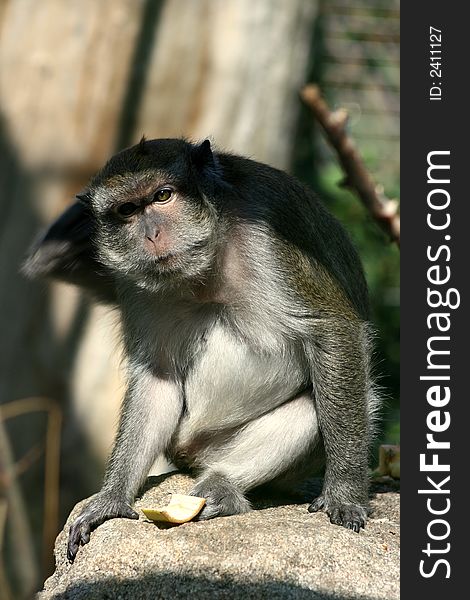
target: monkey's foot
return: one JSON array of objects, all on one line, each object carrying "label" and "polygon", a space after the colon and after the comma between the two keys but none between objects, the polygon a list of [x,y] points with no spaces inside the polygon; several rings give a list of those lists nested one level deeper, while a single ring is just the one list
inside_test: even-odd
[{"label": "monkey's foot", "polygon": [[308,512],[316,512],[323,510],[328,514],[331,523],[350,529],[358,533],[362,527],[364,529],[367,519],[367,509],[361,505],[341,503],[332,501],[327,502],[324,496],[320,495],[312,502],[308,508]]},{"label": "monkey's foot", "polygon": [[206,503],[202,510],[194,520],[205,520],[220,516],[228,516],[247,512],[251,509],[251,505],[240,490],[223,476],[217,473],[212,473],[200,481],[190,493],[192,495],[202,497],[206,499]]},{"label": "monkey's foot", "polygon": [[69,535],[67,551],[67,557],[70,563],[73,563],[80,545],[87,544],[90,540],[90,533],[105,521],[114,518],[123,518],[138,519],[139,515],[125,502],[116,497],[105,494],[98,494],[85,507],[77,519],[72,524],[69,530]]}]

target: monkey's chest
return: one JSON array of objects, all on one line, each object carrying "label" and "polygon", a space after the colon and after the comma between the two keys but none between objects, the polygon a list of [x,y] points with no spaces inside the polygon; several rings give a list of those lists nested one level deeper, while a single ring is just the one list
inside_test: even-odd
[{"label": "monkey's chest", "polygon": [[181,421],[177,437],[180,444],[184,445],[204,435],[235,428],[262,415],[294,397],[308,385],[309,379],[308,372],[299,354],[293,350],[276,353],[265,353],[255,350],[241,341],[227,328],[217,324],[206,335],[204,345],[195,357],[184,381],[185,413]]}]

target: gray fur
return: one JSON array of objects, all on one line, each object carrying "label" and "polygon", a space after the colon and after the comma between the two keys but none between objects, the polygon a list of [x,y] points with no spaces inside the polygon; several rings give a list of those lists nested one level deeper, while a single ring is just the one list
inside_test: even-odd
[{"label": "gray fur", "polygon": [[197,516],[196,520],[205,520],[219,516],[227,516],[244,513],[250,511],[250,503],[245,497],[240,489],[226,477],[215,471],[210,471],[207,476],[201,479],[194,488],[191,494],[195,496],[206,498],[206,503],[202,510]]},{"label": "gray fur", "polygon": [[[123,405],[120,427],[101,491],[70,529],[69,558],[73,561],[80,543],[87,543],[90,530],[107,518],[133,515],[129,506],[158,454],[166,454],[180,467],[189,468],[199,475],[193,493],[208,498],[201,519],[236,513],[250,509],[244,493],[263,484],[301,481],[325,460],[325,480],[322,495],[311,504],[309,511],[324,509],[333,522],[357,531],[365,524],[368,500],[367,465],[377,397],[370,372],[371,339],[368,321],[367,290],[360,262],[345,232],[310,191],[284,173],[255,162],[222,153],[212,154],[207,142],[197,147],[183,140],[153,140],[127,150],[112,158],[86,190],[94,234],[92,248],[102,271],[113,278],[115,298],[122,314],[124,342],[129,364],[129,383]],[[173,196],[167,204],[158,204],[154,193],[163,186],[171,186]],[[135,203],[135,215],[120,217],[119,206],[127,202]],[[145,239],[153,231],[151,251]]]}]

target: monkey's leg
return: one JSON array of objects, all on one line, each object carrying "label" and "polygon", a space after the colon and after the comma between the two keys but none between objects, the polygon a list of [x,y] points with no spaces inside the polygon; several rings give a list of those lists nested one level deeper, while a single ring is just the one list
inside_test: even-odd
[{"label": "monkey's leg", "polygon": [[245,492],[271,480],[283,473],[292,465],[311,451],[318,442],[319,437],[316,413],[309,393],[305,393],[253,421],[244,427],[222,447],[209,448],[203,459],[206,467],[191,494],[206,498],[206,504],[198,518],[203,519],[247,512],[250,508],[250,503],[245,497]]},{"label": "monkey's leg", "polygon": [[120,423],[113,450],[108,464],[102,489],[85,507],[79,516],[70,527],[67,553],[69,561],[73,562],[80,545],[88,543],[90,539],[90,532],[105,521],[112,518],[121,517],[137,519],[138,515],[130,506],[157,456],[165,450],[178,423],[182,409],[182,397],[178,387],[167,380],[160,379],[148,371],[134,372],[126,393],[122,408]]},{"label": "monkey's leg", "polygon": [[309,508],[310,513],[325,509],[331,522],[358,532],[365,524],[368,512],[368,456],[371,433],[371,409],[368,399],[370,393],[369,366],[369,341],[366,323],[333,320],[319,325],[315,346],[310,349],[314,397],[326,455],[326,468],[322,494],[313,501]]}]

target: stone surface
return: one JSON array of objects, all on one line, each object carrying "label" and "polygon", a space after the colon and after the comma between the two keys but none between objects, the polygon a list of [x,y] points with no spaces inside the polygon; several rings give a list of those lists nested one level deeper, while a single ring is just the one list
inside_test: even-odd
[{"label": "stone surface", "polygon": [[[373,513],[364,531],[359,534],[331,524],[324,513],[313,514],[307,513],[307,503],[283,503],[258,500],[253,503],[256,510],[246,514],[169,527],[159,526],[146,520],[142,512],[139,521],[116,519],[106,522],[93,533],[89,544],[81,548],[73,565],[68,564],[66,557],[67,529],[83,503],[77,505],[55,543],[56,571],[46,582],[44,590],[38,596],[39,600],[59,599],[88,600],[102,598],[175,600],[180,598],[266,600],[296,599],[329,600],[393,600],[399,598],[399,494],[385,487],[372,500]],[[136,508],[166,504],[171,493],[188,493],[194,483],[190,477],[178,473],[149,479],[147,490],[136,503]]]}]

